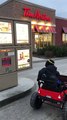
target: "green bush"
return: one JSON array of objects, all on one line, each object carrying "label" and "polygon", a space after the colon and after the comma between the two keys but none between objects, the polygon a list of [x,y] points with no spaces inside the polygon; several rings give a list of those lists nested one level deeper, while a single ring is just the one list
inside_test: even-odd
[{"label": "green bush", "polygon": [[44,55],[45,48],[37,48],[37,55]]},{"label": "green bush", "polygon": [[49,56],[54,57],[66,57],[67,55],[67,45],[62,45],[64,46],[47,46],[43,48],[38,48],[37,51],[37,55],[42,55],[47,57],[51,57]]}]

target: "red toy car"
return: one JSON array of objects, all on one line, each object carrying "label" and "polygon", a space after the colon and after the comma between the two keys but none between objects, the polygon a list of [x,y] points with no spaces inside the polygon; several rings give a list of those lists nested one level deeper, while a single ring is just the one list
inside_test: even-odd
[{"label": "red toy car", "polygon": [[39,109],[41,107],[43,102],[46,102],[61,108],[63,111],[63,120],[67,120],[67,77],[62,75],[60,75],[60,80],[62,81],[61,84],[56,84],[58,85],[55,84],[56,80],[55,82],[53,78],[52,82],[51,80],[40,80],[39,83],[40,84],[37,92],[34,92],[31,97],[30,102],[31,107],[33,107],[35,109]]}]

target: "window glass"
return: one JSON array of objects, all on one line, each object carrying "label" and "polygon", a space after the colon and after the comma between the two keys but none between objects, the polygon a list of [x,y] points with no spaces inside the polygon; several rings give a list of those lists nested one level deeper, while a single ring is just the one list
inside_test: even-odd
[{"label": "window glass", "polygon": [[67,43],[67,34],[63,33],[62,36],[62,41],[65,43]]},{"label": "window glass", "polygon": [[29,43],[29,33],[28,24],[16,23],[16,43],[19,44],[25,44]]},{"label": "window glass", "polygon": [[35,33],[35,48],[39,47],[40,48],[50,45],[52,45],[52,34],[51,33],[47,34],[48,33],[42,34]]},{"label": "window glass", "polygon": [[2,21],[4,22],[0,21],[0,44],[12,44],[12,24],[10,22],[6,22]]},{"label": "window glass", "polygon": [[22,68],[30,67],[30,50],[29,49],[26,49],[22,50],[17,50],[17,57],[18,65],[18,69],[24,69]]}]

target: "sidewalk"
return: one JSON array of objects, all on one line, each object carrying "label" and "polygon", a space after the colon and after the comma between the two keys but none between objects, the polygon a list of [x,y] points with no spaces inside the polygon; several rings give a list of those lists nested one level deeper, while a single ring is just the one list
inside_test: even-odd
[{"label": "sidewalk", "polygon": [[32,62],[34,63],[39,62],[43,62],[47,59],[35,57],[32,57]]},{"label": "sidewalk", "polygon": [[[32,60],[33,63],[41,62],[45,62],[48,58],[43,58],[33,57]],[[67,57],[59,57],[57,58],[50,58],[54,60],[67,59]]]},{"label": "sidewalk", "polygon": [[19,76],[18,82],[18,86],[10,88],[6,90],[2,91],[0,91],[0,107],[1,107],[16,100],[23,97],[29,93],[33,88],[34,86],[34,82],[30,79],[24,78],[20,78]]}]

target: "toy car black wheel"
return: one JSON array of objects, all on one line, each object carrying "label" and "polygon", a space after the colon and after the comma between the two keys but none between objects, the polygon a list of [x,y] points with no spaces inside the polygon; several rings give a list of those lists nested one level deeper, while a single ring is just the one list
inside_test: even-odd
[{"label": "toy car black wheel", "polygon": [[63,120],[67,120],[67,102],[65,102],[63,109]]},{"label": "toy car black wheel", "polygon": [[41,108],[42,105],[42,101],[37,92],[33,93],[30,100],[30,104],[32,108],[37,109]]}]

